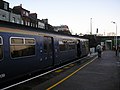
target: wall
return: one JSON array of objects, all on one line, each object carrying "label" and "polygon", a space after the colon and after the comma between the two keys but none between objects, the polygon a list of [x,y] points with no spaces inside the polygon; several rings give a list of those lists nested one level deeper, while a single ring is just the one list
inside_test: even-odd
[{"label": "wall", "polygon": [[4,10],[0,9],[0,20],[7,21],[9,21],[9,12]]}]

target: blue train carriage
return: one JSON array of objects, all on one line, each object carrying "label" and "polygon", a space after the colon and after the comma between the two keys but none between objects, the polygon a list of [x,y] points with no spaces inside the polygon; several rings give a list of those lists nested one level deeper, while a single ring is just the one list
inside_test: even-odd
[{"label": "blue train carriage", "polygon": [[77,41],[75,37],[67,36],[61,36],[59,39],[58,43],[60,44],[58,46],[59,50],[58,48],[59,52],[59,53],[58,57],[59,55],[58,59],[60,60],[60,62],[64,63],[62,62],[66,62],[74,59],[77,58],[77,44],[76,46]]},{"label": "blue train carriage", "polygon": [[87,45],[86,41],[77,37],[68,35],[64,35],[56,33],[50,32],[40,29],[36,30],[36,28],[32,28],[25,26],[14,24],[7,22],[0,21],[0,84],[1,84],[8,81],[22,76],[28,74],[35,72],[52,67],[56,65],[58,65],[82,56],[86,54],[87,54],[88,51],[83,51],[86,50],[87,50]]},{"label": "blue train carriage", "polygon": [[30,35],[29,32],[25,32],[23,33],[21,29],[20,31],[17,29],[2,27],[0,27],[0,31],[1,41],[2,42],[1,45],[1,52],[2,54],[0,56],[1,56],[0,65],[0,73],[1,77],[0,79],[0,83],[3,82],[5,82],[9,80],[10,79],[16,78],[20,76],[28,73],[34,70],[36,70],[40,67],[43,67],[41,63],[39,63],[38,59],[39,59],[38,53],[41,56],[43,56],[39,53],[36,52],[38,52],[38,48],[40,48],[36,45],[41,43],[37,43],[38,38],[39,36]]},{"label": "blue train carriage", "polygon": [[85,56],[89,54],[89,40],[87,39],[81,39],[81,50],[82,54],[81,52],[81,57]]},{"label": "blue train carriage", "polygon": [[87,39],[85,39],[77,37],[76,40],[77,38],[77,57],[80,58],[88,55],[89,53],[89,40]]}]

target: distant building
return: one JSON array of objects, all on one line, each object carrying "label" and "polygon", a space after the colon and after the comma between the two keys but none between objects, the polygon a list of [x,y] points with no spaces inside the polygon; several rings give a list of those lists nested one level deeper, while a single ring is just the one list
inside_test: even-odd
[{"label": "distant building", "polygon": [[56,26],[54,27],[48,23],[48,19],[43,19],[41,20],[37,18],[37,13],[30,13],[30,11],[26,9],[23,8],[21,3],[19,6],[14,6],[12,10],[12,8],[9,8],[9,3],[5,1],[1,0],[0,1],[0,20],[6,21],[10,22],[24,25],[33,27],[37,28],[41,28],[47,30],[54,31],[54,30],[58,32],[67,33],[67,34],[69,33],[70,35],[69,29],[67,25]]},{"label": "distant building", "polygon": [[49,24],[45,24],[45,29],[50,31],[54,31],[54,27],[53,26]]},{"label": "distant building", "polygon": [[21,16],[21,15],[13,13],[13,11],[10,7],[9,12],[10,10],[9,16],[10,22],[14,23],[21,24],[22,19]]},{"label": "distant building", "polygon": [[67,34],[71,34],[69,30],[69,27],[66,25],[63,25],[59,26],[54,26],[54,31],[59,32],[61,32]]},{"label": "distant building", "polygon": [[1,0],[0,1],[0,9],[2,9],[6,11],[9,11],[9,3],[5,1]]},{"label": "distant building", "polygon": [[48,19],[42,19],[42,22],[46,24],[48,24]]},{"label": "distant building", "polygon": [[0,20],[7,21],[9,21],[9,12],[4,10],[0,9]]},{"label": "distant building", "polygon": [[67,25],[63,25],[59,26],[54,26],[54,30],[58,32],[59,31],[69,31],[69,29]]},{"label": "distant building", "polygon": [[113,32],[109,32],[108,34],[107,32],[107,36],[113,36],[117,35]]},{"label": "distant building", "polygon": [[54,31],[54,27],[52,25],[48,24],[48,19],[42,19],[43,24],[44,22],[45,28],[45,29],[50,31]]},{"label": "distant building", "polygon": [[29,14],[30,20],[30,26],[33,27],[37,27],[38,26],[37,23],[37,14],[35,13],[31,13]]},{"label": "distant building", "polygon": [[37,20],[37,28],[40,28],[45,29],[45,24],[42,20],[38,19]]},{"label": "distant building", "polygon": [[21,19],[21,24],[28,26],[30,26],[30,15],[29,17],[30,11],[23,8],[22,9],[22,4],[19,6],[14,6],[13,9],[13,13],[21,15],[22,21]]},{"label": "distant building", "polygon": [[9,21],[9,3],[5,1],[1,0],[0,1],[0,20],[7,21]]}]

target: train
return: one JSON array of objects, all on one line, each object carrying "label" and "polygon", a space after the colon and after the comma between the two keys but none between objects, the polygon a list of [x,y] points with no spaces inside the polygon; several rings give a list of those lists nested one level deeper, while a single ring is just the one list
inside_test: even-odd
[{"label": "train", "polygon": [[71,61],[82,57],[88,55],[89,51],[89,41],[88,39],[84,39],[77,36],[71,35],[61,34],[57,32],[34,28],[27,26],[25,26],[8,22],[2,21],[0,21],[0,85],[2,85],[2,84],[12,80],[23,76],[29,74],[33,73],[60,65],[64,63],[69,62]]}]

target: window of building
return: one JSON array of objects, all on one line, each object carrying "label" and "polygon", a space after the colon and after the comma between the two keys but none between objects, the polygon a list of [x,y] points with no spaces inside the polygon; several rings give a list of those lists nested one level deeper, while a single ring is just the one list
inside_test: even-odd
[{"label": "window of building", "polygon": [[23,15],[25,15],[25,13],[27,12],[23,11]]},{"label": "window of building", "polygon": [[25,25],[28,25],[27,21],[25,21]]},{"label": "window of building", "polygon": [[33,38],[27,38],[17,37],[14,37],[10,38],[10,47],[11,57],[14,58],[18,58],[22,57],[35,55],[35,39]]},{"label": "window of building", "polygon": [[0,61],[3,57],[3,40],[1,36],[0,37]]},{"label": "window of building", "polygon": [[41,28],[45,29],[45,24],[41,22],[38,22],[38,27]]},{"label": "window of building", "polygon": [[15,23],[15,17],[12,17],[12,22]]},{"label": "window of building", "polygon": [[30,26],[30,22],[28,22],[28,26]]},{"label": "window of building", "polygon": [[6,16],[4,15],[2,15],[3,19],[6,19]]},{"label": "window of building", "polygon": [[35,26],[34,22],[33,24],[33,28]]},{"label": "window of building", "polygon": [[33,25],[33,23],[31,23],[31,28]]},{"label": "window of building", "polygon": [[24,23],[22,19],[21,22],[22,26]]},{"label": "window of building", "polygon": [[8,3],[4,3],[4,9],[7,10],[8,8]]},{"label": "window of building", "polygon": [[17,18],[17,23],[20,24],[20,20],[21,19]]},{"label": "window of building", "polygon": [[26,12],[26,16],[29,16],[28,12]]}]

